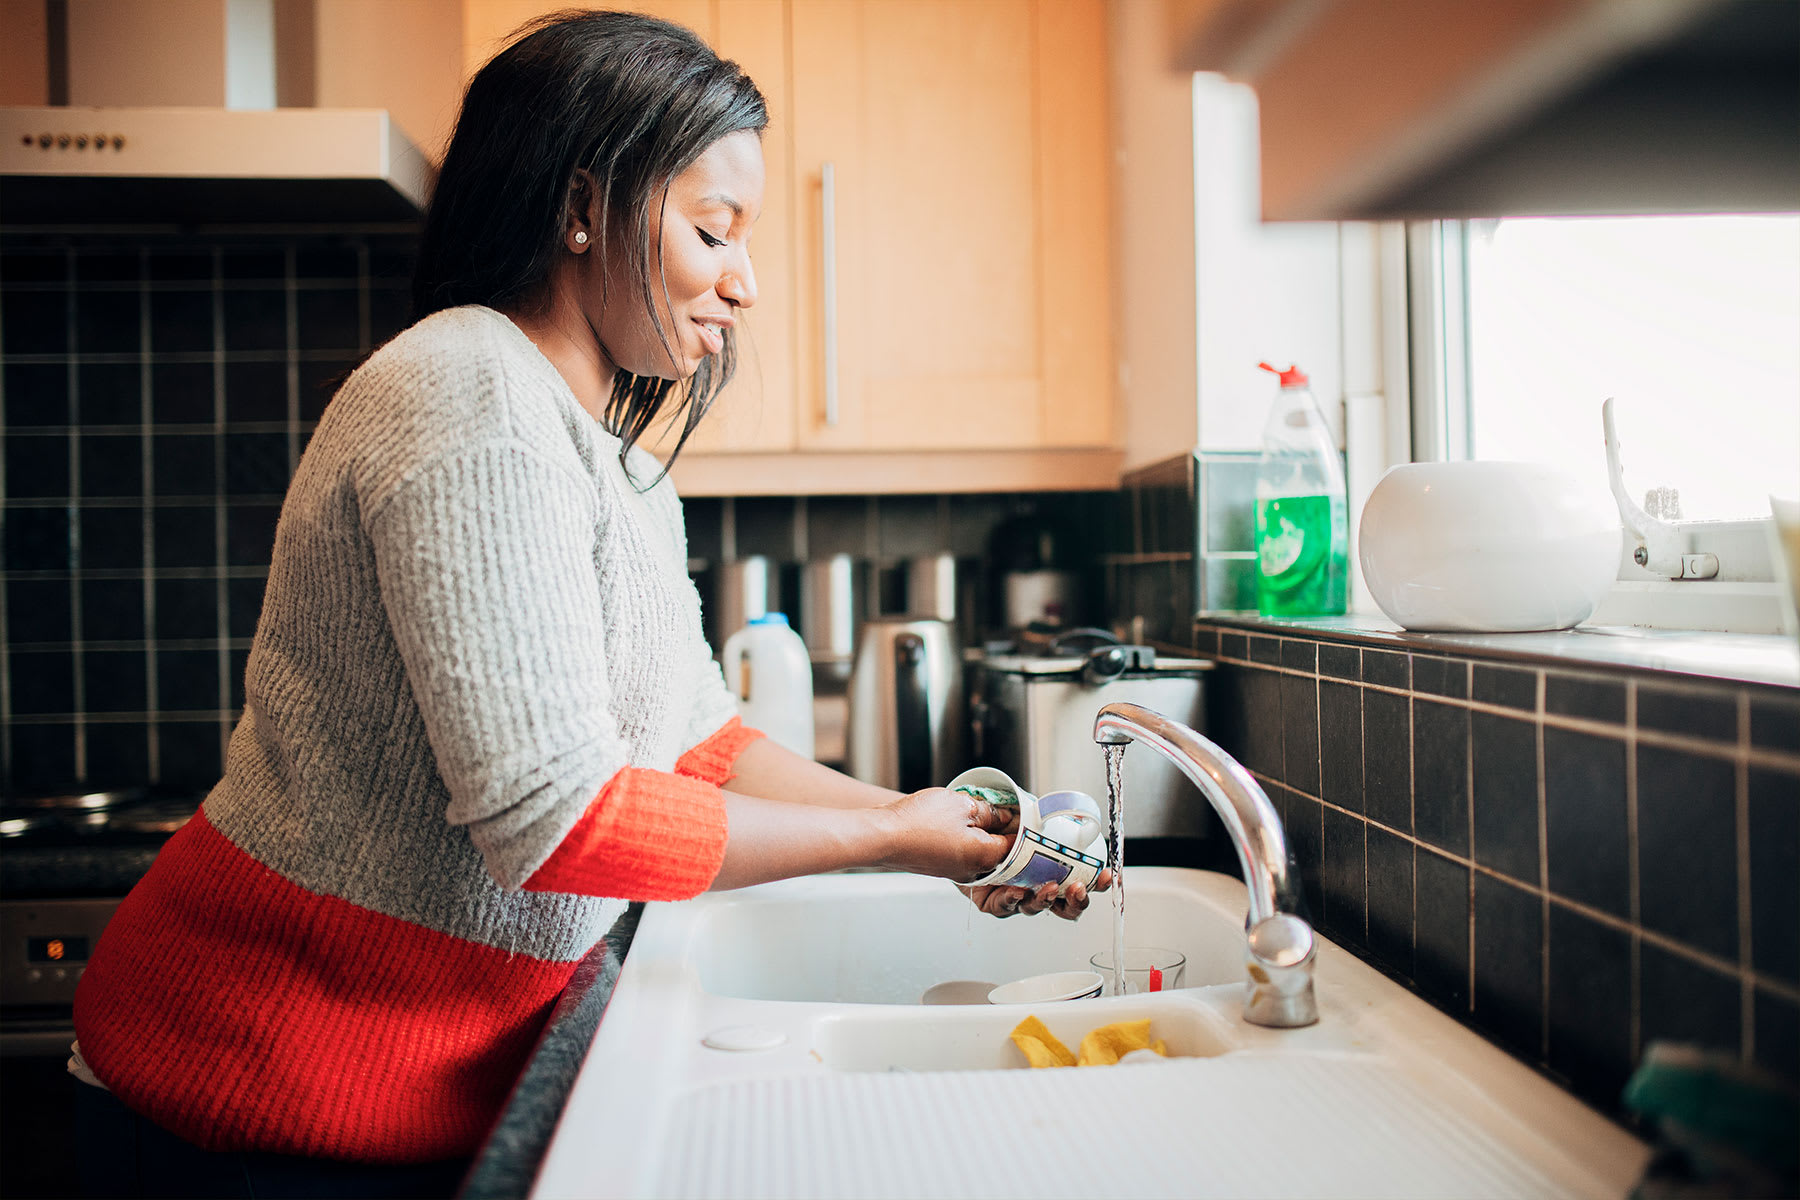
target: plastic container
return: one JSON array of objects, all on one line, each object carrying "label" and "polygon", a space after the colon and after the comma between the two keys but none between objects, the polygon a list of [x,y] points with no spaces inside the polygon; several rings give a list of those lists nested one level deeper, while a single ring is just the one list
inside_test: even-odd
[{"label": "plastic container", "polygon": [[1263,362],[1261,368],[1279,375],[1281,387],[1265,427],[1256,488],[1257,599],[1260,613],[1271,616],[1339,615],[1346,611],[1348,585],[1348,526],[1344,473],[1334,438],[1303,373],[1295,366],[1283,371]]},{"label": "plastic container", "polygon": [[777,743],[809,759],[815,754],[811,660],[802,638],[790,628],[784,613],[770,612],[754,618],[727,640],[721,657],[726,683],[737,699],[742,722],[766,734]]}]

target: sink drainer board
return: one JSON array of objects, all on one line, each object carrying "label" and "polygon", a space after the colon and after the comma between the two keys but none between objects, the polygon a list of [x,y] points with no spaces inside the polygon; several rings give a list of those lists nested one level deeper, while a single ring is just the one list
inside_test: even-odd
[{"label": "sink drainer board", "polygon": [[[1200,871],[1137,867],[1130,878],[1132,934],[1187,955],[1189,988],[1046,1005],[920,1006],[921,991],[948,978],[1005,979],[1078,965],[1111,939],[1102,902],[1082,922],[969,916],[966,899],[941,881],[895,874],[824,875],[650,907],[644,918],[534,1185],[533,1197],[761,1196],[1100,1197],[1159,1196],[1625,1196],[1648,1160],[1648,1148],[1578,1100],[1327,940],[1320,940],[1315,974],[1321,1020],[1303,1029],[1267,1029],[1243,1021],[1246,890],[1239,880]],[[1041,1070],[1013,1069],[1024,1060],[1006,1036],[1025,1015],[1036,1015],[1072,1050],[1095,1027],[1143,1017],[1181,1058],[1166,1063]],[[720,1044],[764,1047],[741,1052],[708,1048],[706,1037]]]},{"label": "sink drainer board", "polygon": [[1133,1067],[877,1077],[855,1075],[744,1081],[695,1090],[678,1101],[654,1194],[671,1197],[1080,1197],[1312,1197],[1330,1195],[1401,1197],[1552,1197],[1569,1191],[1379,1062],[1241,1054],[1222,1058]]}]

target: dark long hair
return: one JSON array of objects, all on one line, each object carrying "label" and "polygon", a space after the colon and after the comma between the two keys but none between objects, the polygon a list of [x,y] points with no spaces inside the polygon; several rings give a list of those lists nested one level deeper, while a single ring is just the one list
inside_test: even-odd
[{"label": "dark long hair", "polygon": [[[620,238],[626,265],[672,364],[678,361],[660,312],[668,305],[659,247],[653,264],[649,237],[651,207],[664,204],[668,183],[728,133],[765,130],[768,118],[763,95],[735,63],[722,59],[685,27],[622,12],[569,11],[545,15],[529,23],[471,79],[425,219],[414,282],[414,319],[466,303],[530,312],[548,304],[551,272],[562,251],[572,187],[583,170],[594,180],[600,216],[594,252],[607,255],[609,239]],[[686,415],[671,463],[737,367],[736,330],[727,329],[722,351],[704,359],[677,397],[681,382],[617,370],[603,424],[622,441],[621,459],[659,417]]]}]

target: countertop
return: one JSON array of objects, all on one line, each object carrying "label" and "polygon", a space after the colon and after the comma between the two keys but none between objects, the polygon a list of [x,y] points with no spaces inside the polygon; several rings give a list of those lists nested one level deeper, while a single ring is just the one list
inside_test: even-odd
[{"label": "countertop", "polygon": [[541,1162],[618,979],[621,966],[636,931],[644,906],[639,902],[628,909],[580,964],[559,1000],[493,1131],[472,1165],[459,1195],[464,1200],[499,1200],[526,1196],[531,1190]]}]

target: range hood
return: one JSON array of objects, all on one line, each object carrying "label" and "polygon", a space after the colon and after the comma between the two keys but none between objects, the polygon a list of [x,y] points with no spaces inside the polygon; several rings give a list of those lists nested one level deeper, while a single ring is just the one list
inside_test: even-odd
[{"label": "range hood", "polygon": [[44,45],[49,65],[48,105],[0,107],[0,225],[185,223],[189,224],[391,223],[416,220],[430,190],[433,166],[383,109],[310,107],[314,43],[311,3],[268,0],[47,0]]}]

